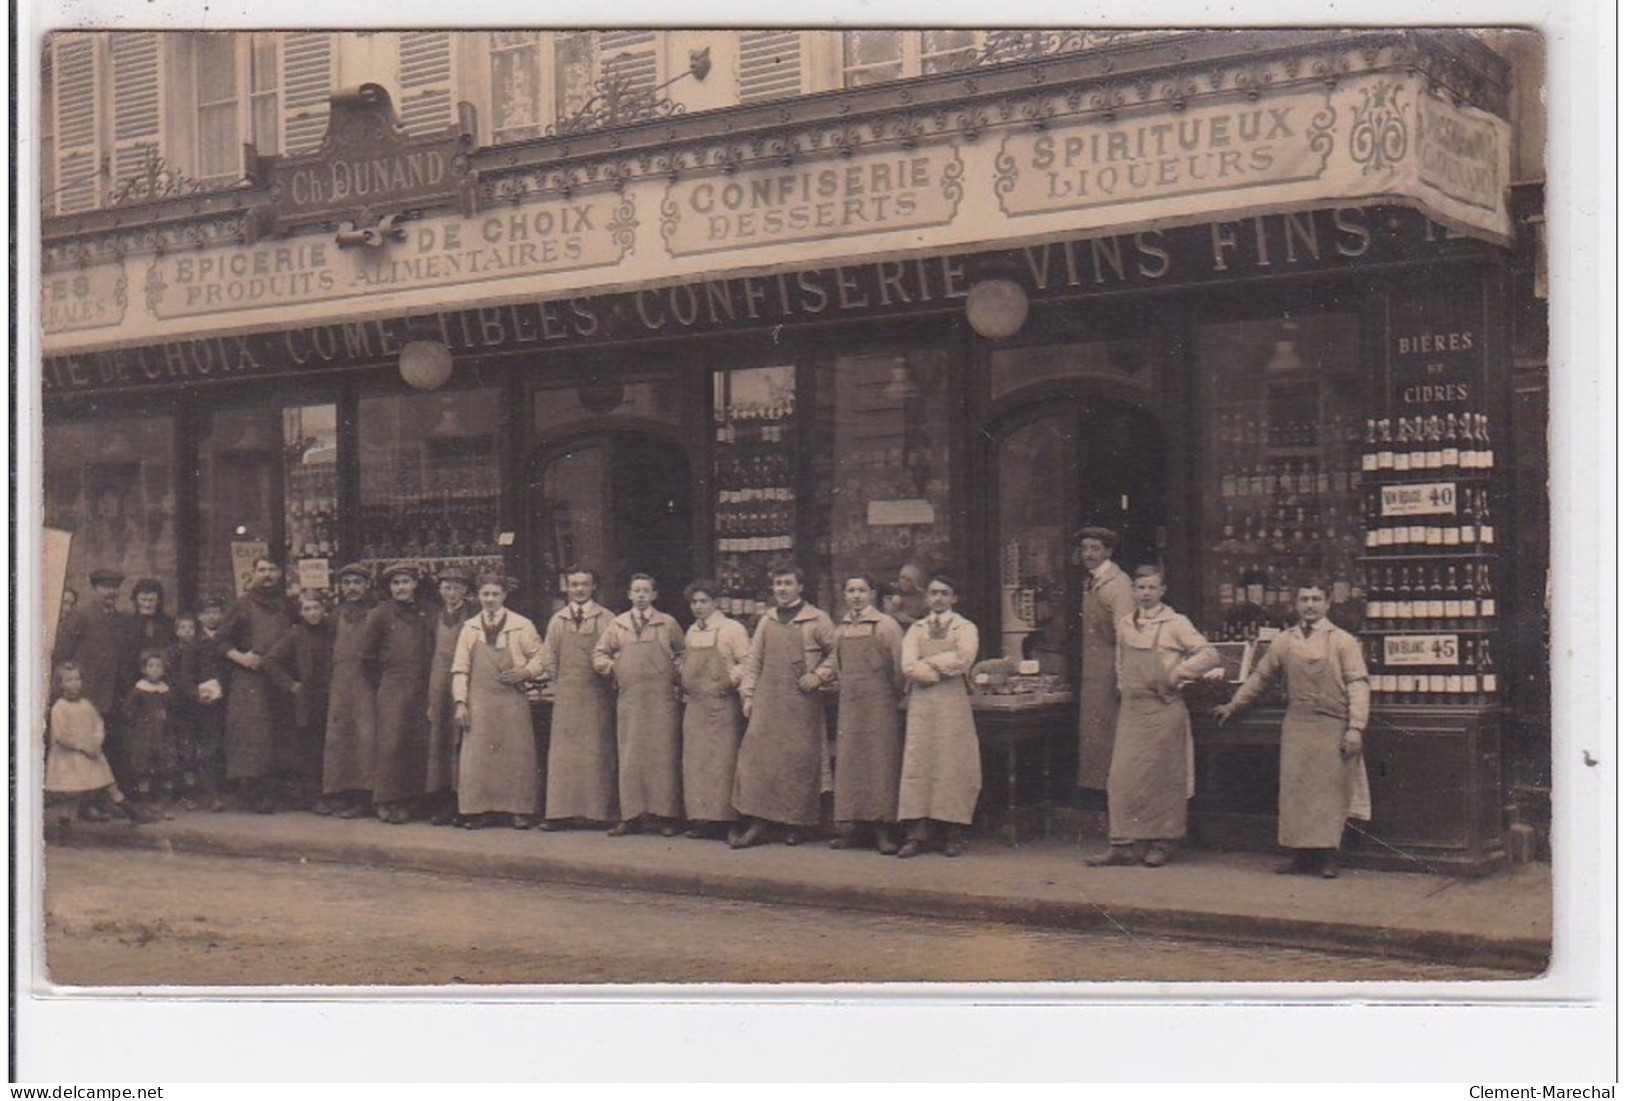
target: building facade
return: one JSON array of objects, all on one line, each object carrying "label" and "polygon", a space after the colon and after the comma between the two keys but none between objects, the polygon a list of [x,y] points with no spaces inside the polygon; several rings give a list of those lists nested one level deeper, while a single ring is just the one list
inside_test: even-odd
[{"label": "building facade", "polygon": [[[545,613],[568,564],[595,563],[611,599],[641,570],[674,596],[691,577],[715,577],[727,610],[750,619],[764,608],[768,564],[794,558],[827,608],[845,576],[953,569],[988,650],[1076,679],[1082,574],[1070,538],[1085,523],[1121,530],[1120,564],[1163,563],[1174,602],[1214,639],[1246,641],[1285,621],[1294,584],[1325,581],[1340,621],[1362,635],[1379,701],[1368,748],[1377,814],[1363,848],[1476,872],[1499,864],[1519,800],[1538,803],[1547,749],[1545,403],[1538,42],[1451,32],[625,31],[59,33],[45,43],[41,173],[45,524],[72,534],[69,581],[102,564],[159,578],[186,603],[233,590],[245,557],[267,548],[316,588],[347,560],[494,564],[521,578],[526,608]],[[1197,833],[1216,844],[1272,836],[1275,726],[1267,712],[1229,729],[1198,728]],[[1051,742],[1049,802],[1070,794],[1069,737]]]}]

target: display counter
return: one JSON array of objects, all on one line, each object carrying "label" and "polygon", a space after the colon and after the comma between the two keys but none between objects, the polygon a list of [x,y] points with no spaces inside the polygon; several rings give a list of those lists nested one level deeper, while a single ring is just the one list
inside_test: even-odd
[{"label": "display counter", "polygon": [[[1501,780],[1501,716],[1498,708],[1420,707],[1375,707],[1365,737],[1365,756],[1372,797],[1371,822],[1352,822],[1344,846],[1352,864],[1386,869],[1480,875],[1506,864],[1505,826],[1498,796]],[[1258,706],[1220,726],[1208,714],[1192,709],[1197,791],[1191,808],[1191,842],[1199,847],[1269,851],[1276,847],[1281,709]]]}]

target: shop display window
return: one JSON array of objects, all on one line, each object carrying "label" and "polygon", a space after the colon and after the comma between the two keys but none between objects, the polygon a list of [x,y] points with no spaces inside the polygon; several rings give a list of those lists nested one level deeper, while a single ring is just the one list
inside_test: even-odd
[{"label": "shop display window", "polygon": [[796,491],[796,367],[787,365],[721,370],[713,374],[713,446],[714,527],[719,605],[726,614],[750,619],[767,611],[770,567],[796,557],[797,508]]},{"label": "shop display window", "polygon": [[1279,319],[1217,323],[1201,326],[1196,349],[1201,423],[1207,428],[1197,472],[1201,517],[1198,548],[1201,604],[1200,625],[1211,640],[1250,640],[1294,619],[1295,586],[1312,581],[1329,585],[1333,620],[1357,631],[1361,616],[1357,555],[1363,543],[1363,517],[1360,507],[1361,328],[1356,314],[1327,314]]},{"label": "shop display window", "polygon": [[290,407],[283,411],[283,445],[285,480],[284,525],[285,558],[302,588],[330,589],[330,571],[339,564],[332,561],[340,552],[337,537],[337,408],[332,404]]},{"label": "shop display window", "polygon": [[281,480],[282,410],[274,408],[217,410],[207,417],[198,447],[198,595],[230,598],[244,591],[254,556],[271,553]]},{"label": "shop display window", "polygon": [[474,569],[503,567],[498,541],[500,489],[498,450],[499,391],[490,389],[452,393],[400,395],[362,399],[359,404],[360,476],[359,557],[373,564],[410,558],[430,566],[458,565]]},{"label": "shop display window", "polygon": [[833,373],[820,376],[819,433],[833,466],[829,499],[818,503],[828,510],[827,522],[815,524],[818,577],[829,589],[819,594],[833,609],[844,577],[866,571],[884,585],[903,584],[907,591],[892,594],[910,615],[923,614],[923,580],[931,571],[952,566],[949,489],[949,408],[946,352],[932,350],[898,354],[848,356],[837,359]]},{"label": "shop display window", "polygon": [[172,596],[177,592],[175,466],[175,425],[172,417],[164,416],[47,424],[43,436],[45,526],[71,534],[66,583],[84,597],[87,574],[95,568],[116,567],[133,579],[155,577]]}]

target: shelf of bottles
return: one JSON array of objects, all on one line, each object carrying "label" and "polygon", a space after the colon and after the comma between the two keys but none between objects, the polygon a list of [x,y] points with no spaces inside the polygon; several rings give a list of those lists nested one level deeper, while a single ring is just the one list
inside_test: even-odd
[{"label": "shelf of bottles", "polygon": [[1268,383],[1262,402],[1235,403],[1217,410],[1216,431],[1207,477],[1215,482],[1219,523],[1208,528],[1218,534],[1207,555],[1210,638],[1216,641],[1252,641],[1264,630],[1291,621],[1297,584],[1330,578],[1334,591],[1328,594],[1336,608],[1358,598],[1351,580],[1355,553],[1360,544],[1359,485],[1355,422],[1330,402],[1322,409],[1320,389],[1314,382]]},{"label": "shelf of bottles", "polygon": [[291,562],[300,559],[330,558],[339,553],[337,533],[337,468],[335,464],[301,464],[289,467],[286,495],[286,559]]},{"label": "shelf of bottles", "polygon": [[402,463],[382,496],[365,501],[360,511],[358,535],[363,559],[370,562],[414,560],[430,565],[458,565],[467,568],[501,568],[503,559],[497,542],[500,519],[493,442],[489,436],[426,440],[421,464]]},{"label": "shelf of bottles", "polygon": [[1375,701],[1382,703],[1481,707],[1496,701],[1499,690],[1495,644],[1498,628],[1496,532],[1492,482],[1496,459],[1487,416],[1476,412],[1448,412],[1367,420],[1361,461],[1365,528],[1361,571],[1366,603],[1362,638]]},{"label": "shelf of bottles", "polygon": [[794,398],[790,391],[769,402],[734,402],[717,408],[713,455],[714,517],[719,608],[726,614],[749,621],[766,612],[770,590],[769,572],[773,565],[793,556],[797,518],[793,430]]}]

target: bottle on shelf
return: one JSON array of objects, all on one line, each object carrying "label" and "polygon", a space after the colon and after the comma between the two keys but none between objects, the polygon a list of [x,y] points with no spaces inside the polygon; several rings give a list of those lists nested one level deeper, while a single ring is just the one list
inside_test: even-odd
[{"label": "bottle on shelf", "polygon": [[1475,495],[1478,533],[1478,544],[1484,546],[1493,546],[1495,542],[1495,528],[1491,514],[1488,491],[1485,487],[1477,487]]},{"label": "bottle on shelf", "polygon": [[1409,472],[1411,468],[1411,443],[1409,418],[1397,418],[1391,466],[1395,473]]},{"label": "bottle on shelf", "polygon": [[1378,468],[1377,422],[1375,418],[1366,418],[1365,423],[1365,429],[1361,454],[1361,471],[1366,473],[1375,472]]},{"label": "bottle on shelf", "polygon": [[1459,469],[1461,465],[1460,450],[1460,438],[1458,432],[1458,422],[1456,414],[1452,412],[1445,415],[1440,451],[1441,469],[1448,471]]},{"label": "bottle on shelf", "polygon": [[1376,470],[1381,471],[1394,470],[1396,458],[1391,432],[1391,421],[1387,418],[1380,418],[1377,423],[1377,453]]}]

